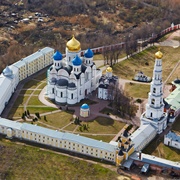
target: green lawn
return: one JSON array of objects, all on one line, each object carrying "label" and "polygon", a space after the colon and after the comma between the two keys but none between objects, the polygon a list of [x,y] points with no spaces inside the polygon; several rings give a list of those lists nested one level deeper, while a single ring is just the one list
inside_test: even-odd
[{"label": "green lawn", "polygon": [[31,96],[30,101],[29,99],[28,105],[44,105],[43,102],[42,104],[40,100],[39,102],[38,96]]},{"label": "green lawn", "polygon": [[32,90],[22,90],[21,89],[20,94],[26,95],[24,94],[28,95],[32,93],[34,91]]},{"label": "green lawn", "polygon": [[[86,132],[90,133],[107,134],[114,134],[118,133],[124,126],[126,124],[118,121],[115,121],[115,120],[108,118],[103,117],[99,117],[97,118],[93,121],[92,122],[88,122],[89,127],[88,131],[83,131]],[[77,128],[77,131],[75,132],[80,132]],[[85,124],[87,124],[86,122]]]},{"label": "green lawn", "polygon": [[[155,60],[154,55],[157,52],[157,48],[155,47],[151,47],[141,52],[126,60],[114,65],[113,68],[113,73],[114,73],[120,77],[126,79],[132,79],[137,72],[139,71],[143,71],[145,75],[152,77],[152,76],[154,65]],[[162,63],[163,69],[162,74],[163,72],[163,81],[166,79],[174,67],[174,66],[179,60],[179,55],[180,47],[178,48],[165,47],[161,47],[161,51],[163,54]],[[148,66],[147,64],[148,62]]]},{"label": "green lawn", "polygon": [[48,83],[44,82],[37,88],[39,89],[43,89],[47,84]]},{"label": "green lawn", "polygon": [[[27,109],[31,112],[29,113],[33,114],[37,112],[41,113],[40,114],[53,111],[58,109],[56,109],[56,108],[44,106],[45,107],[31,107],[27,106]],[[8,116],[9,119],[13,119],[13,117],[21,117],[22,115],[23,112],[24,114],[24,108],[22,107],[14,107],[12,108],[11,109],[11,110]]]},{"label": "green lawn", "polygon": [[[157,143],[155,142],[157,142],[157,138],[151,142],[143,151],[145,153],[153,155],[159,157],[169,160],[174,161],[179,161],[180,159],[180,154],[178,149],[164,145],[163,140],[162,138],[161,141]],[[159,152],[158,150],[159,148]]]},{"label": "green lawn", "polygon": [[180,78],[179,74],[180,70],[180,63],[179,65],[175,70],[173,74],[171,76],[167,82],[170,83],[176,79],[176,78]]},{"label": "green lawn", "polygon": [[44,70],[46,71],[34,78],[35,79],[41,81],[43,81],[47,79],[47,70]]},{"label": "green lawn", "polygon": [[[42,90],[36,90],[32,93],[35,95],[39,95],[41,91]],[[37,96],[37,98],[38,98],[38,97]]]},{"label": "green lawn", "polygon": [[126,83],[125,86],[125,91],[128,95],[128,96],[136,98],[148,98],[148,94],[150,90],[150,85],[141,84],[131,83]]},{"label": "green lawn", "polygon": [[31,112],[29,113],[35,114],[33,113],[39,112],[41,115],[41,113],[50,112],[58,109],[51,107],[44,106],[46,107],[28,107],[27,105],[27,109]]},{"label": "green lawn", "polygon": [[173,33],[169,33],[159,39],[158,42],[162,42],[168,39]]},{"label": "green lawn", "polygon": [[16,100],[13,106],[16,107],[17,107],[21,106],[25,104],[28,98],[28,96],[19,96]]},{"label": "green lawn", "polygon": [[8,119],[15,119],[12,117],[21,117],[22,115],[23,112],[24,114],[24,109],[25,108],[21,107],[16,108],[18,107],[15,107],[11,108],[11,110],[8,115]]},{"label": "green lawn", "polygon": [[46,119],[47,121],[44,120],[44,117],[41,117],[41,120],[39,120],[45,123],[53,126],[59,128],[61,128],[70,123],[72,119],[73,118],[72,113],[68,113],[64,111],[56,113],[55,113],[47,115],[46,114]]},{"label": "green lawn", "polygon": [[62,130],[66,130],[64,131],[68,130],[66,131],[72,131],[76,128],[77,124],[76,126],[74,123],[67,126],[67,127]]},{"label": "green lawn", "polygon": [[47,179],[70,180],[81,179],[88,180],[94,179],[101,180],[118,179],[118,173],[102,167],[99,163],[93,164],[92,163],[66,156],[51,151],[45,150],[40,149],[42,148],[37,147],[33,147],[9,141],[10,140],[0,139],[0,143],[1,151],[0,150],[1,160],[0,179],[11,179],[15,180],[24,179],[32,180]]},{"label": "green lawn", "polygon": [[176,36],[172,39],[175,40],[179,41],[180,44],[180,36]]}]

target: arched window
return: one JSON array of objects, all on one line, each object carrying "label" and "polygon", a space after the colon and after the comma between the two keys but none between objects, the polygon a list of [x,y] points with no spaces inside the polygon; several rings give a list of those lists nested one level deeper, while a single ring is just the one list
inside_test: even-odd
[{"label": "arched window", "polygon": [[155,102],[155,99],[152,99],[151,101],[151,105],[152,103],[154,106]]},{"label": "arched window", "polygon": [[73,92],[71,95],[71,99],[73,99]]},{"label": "arched window", "polygon": [[151,117],[153,117],[153,113],[151,111],[150,116]]},{"label": "arched window", "polygon": [[63,97],[63,92],[61,92],[61,97]]},{"label": "arched window", "polygon": [[54,95],[54,89],[53,87],[52,92]]},{"label": "arched window", "polygon": [[156,93],[156,88],[153,88],[153,93]]}]

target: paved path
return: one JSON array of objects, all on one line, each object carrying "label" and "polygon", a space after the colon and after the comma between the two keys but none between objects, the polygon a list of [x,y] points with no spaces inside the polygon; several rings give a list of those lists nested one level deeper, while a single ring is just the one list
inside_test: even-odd
[{"label": "paved path", "polygon": [[160,46],[168,46],[176,48],[180,46],[180,41],[174,40],[174,37],[180,37],[180,30],[176,30],[178,31],[173,32],[167,39],[162,42],[159,43]]}]

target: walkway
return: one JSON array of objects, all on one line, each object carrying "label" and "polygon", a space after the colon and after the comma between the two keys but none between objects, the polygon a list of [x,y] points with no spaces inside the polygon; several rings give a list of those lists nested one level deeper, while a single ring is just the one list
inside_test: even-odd
[{"label": "walkway", "polygon": [[168,46],[176,48],[180,46],[180,41],[176,40],[174,40],[174,37],[180,37],[180,30],[176,30],[178,31],[173,32],[167,39],[162,42],[159,43],[160,46]]}]

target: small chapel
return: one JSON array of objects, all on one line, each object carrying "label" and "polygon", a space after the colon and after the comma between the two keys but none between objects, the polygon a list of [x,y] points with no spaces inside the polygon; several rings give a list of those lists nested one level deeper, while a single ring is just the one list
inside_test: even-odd
[{"label": "small chapel", "polygon": [[73,36],[66,44],[66,52],[65,57],[58,51],[55,52],[53,56],[53,65],[48,69],[47,74],[48,79],[47,86],[47,94],[49,99],[54,100],[58,104],[63,103],[72,105],[78,103],[94,90],[99,86],[99,79],[101,78],[102,74],[101,70],[98,69],[93,61],[93,57],[94,55],[92,50],[88,49],[84,52],[82,57],[81,55],[82,51],[81,50],[81,45],[79,41]]}]

